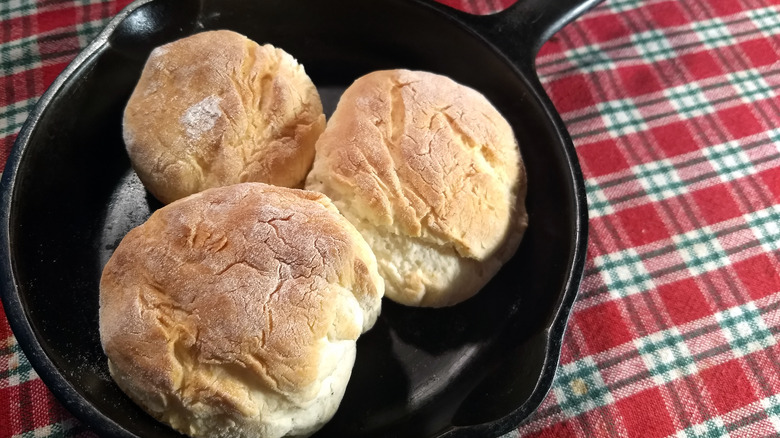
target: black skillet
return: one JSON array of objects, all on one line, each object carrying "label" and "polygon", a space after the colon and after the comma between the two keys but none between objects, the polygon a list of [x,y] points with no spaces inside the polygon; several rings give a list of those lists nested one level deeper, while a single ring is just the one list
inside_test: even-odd
[{"label": "black skillet", "polygon": [[72,413],[103,436],[177,437],[175,432],[143,413],[112,384],[99,343],[97,321],[98,282],[103,265],[126,231],[142,222],[159,205],[148,196],[130,168],[121,137],[121,113],[149,52],[156,46],[201,30],[225,28],[238,31],[261,43],[272,43],[297,57],[319,88],[328,114],[334,107],[342,90],[356,78],[372,70],[402,67],[440,72],[485,94],[513,125],[528,171],[530,225],[518,253],[478,296],[450,309],[410,309],[385,301],[381,320],[358,342],[358,356],[348,391],[336,416],[316,437],[490,437],[509,432],[537,408],[552,384],[566,322],[582,276],[587,236],[587,208],[582,178],[574,150],[564,126],[539,83],[534,68],[535,52],[548,37],[600,0],[521,0],[504,12],[491,16],[471,16],[426,0],[139,0],[129,6],[77,57],[40,100],[19,135],[3,175],[0,276],[5,311],[21,347],[44,382]]}]

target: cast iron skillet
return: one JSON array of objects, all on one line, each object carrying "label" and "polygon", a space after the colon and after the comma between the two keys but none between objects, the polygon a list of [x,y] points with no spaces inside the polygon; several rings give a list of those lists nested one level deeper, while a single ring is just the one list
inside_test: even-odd
[{"label": "cast iron skillet", "polygon": [[358,358],[345,398],[336,416],[316,437],[493,437],[511,430],[536,409],[551,386],[567,318],[582,276],[587,236],[587,210],[582,178],[570,138],[537,79],[533,61],[538,48],[550,35],[600,0],[521,0],[507,11],[491,16],[471,16],[424,0],[139,0],[129,6],[79,55],[39,101],[19,135],[3,176],[0,274],[5,311],[21,347],[45,383],[72,413],[105,436],[177,437],[176,433],[143,413],[111,382],[99,341],[97,320],[98,282],[103,265],[127,230],[143,222],[158,205],[146,192],[130,168],[121,137],[121,113],[149,52],[156,46],[201,30],[225,28],[238,31],[261,43],[271,43],[297,56],[321,91],[327,114],[331,112],[344,88],[361,75],[373,70],[399,67],[439,72],[483,92],[513,125],[528,171],[530,225],[518,253],[478,296],[455,307],[435,310],[406,308],[386,301],[378,324],[358,341]]}]

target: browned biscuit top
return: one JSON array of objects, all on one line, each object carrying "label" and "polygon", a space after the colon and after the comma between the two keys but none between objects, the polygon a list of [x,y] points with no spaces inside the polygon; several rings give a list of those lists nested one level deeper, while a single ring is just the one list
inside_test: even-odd
[{"label": "browned biscuit top", "polygon": [[168,202],[207,188],[254,181],[289,187],[300,187],[312,163],[315,141],[324,128],[325,120],[318,92],[300,64],[291,56],[282,50],[269,45],[262,46],[235,32],[222,30],[199,33],[156,48],[151,54],[125,109],[123,136],[134,168],[148,189],[161,201]]},{"label": "browned biscuit top", "polygon": [[[318,395],[323,372],[326,350],[342,341],[353,341],[377,319],[383,289],[370,248],[324,196],[308,191],[281,188],[258,183],[249,183],[208,190],[178,201],[155,212],[146,223],[132,230],[123,240],[104,269],[100,287],[100,329],[102,342],[118,382],[135,400],[146,405],[178,406],[194,412],[204,406],[251,415],[277,399],[303,403]],[[272,395],[263,401],[256,394]]]},{"label": "browned biscuit top", "polygon": [[359,79],[347,89],[317,145],[317,158],[307,184],[313,186],[324,181],[326,195],[351,205],[350,212],[378,226],[392,227],[404,234],[453,247],[461,256],[478,259],[484,258],[502,242],[508,230],[517,228],[511,221],[514,216],[516,194],[525,190],[525,173],[511,126],[482,95],[443,76],[430,73],[404,70],[376,71]]}]

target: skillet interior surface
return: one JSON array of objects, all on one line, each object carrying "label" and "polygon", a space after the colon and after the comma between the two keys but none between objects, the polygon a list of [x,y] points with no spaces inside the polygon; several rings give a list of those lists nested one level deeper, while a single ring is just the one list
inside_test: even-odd
[{"label": "skillet interior surface", "polygon": [[[481,38],[437,10],[412,1],[390,0],[346,0],[335,2],[292,0],[155,0],[137,8],[107,36],[105,44],[77,68],[48,99],[30,131],[14,169],[6,177],[13,178],[8,212],[8,251],[16,293],[6,303],[20,302],[26,323],[11,321],[26,350],[41,348],[47,358],[32,359],[45,381],[75,414],[103,433],[161,437],[178,435],[142,412],[112,383],[98,339],[98,284],[103,265],[126,232],[143,222],[159,204],[147,194],[130,167],[121,136],[122,111],[150,51],[158,45],[200,30],[227,28],[245,34],[253,40],[283,48],[299,60],[318,87],[327,113],[331,114],[342,91],[357,77],[374,70],[392,68],[421,69],[443,74],[483,92],[513,125],[528,172],[530,225],[518,253],[477,297],[447,309],[412,309],[384,301],[383,312],[376,326],[359,340],[357,361],[345,397],[336,416],[316,437],[486,435],[506,433],[533,410],[549,388],[562,332],[549,329],[572,285],[577,228],[577,192],[559,132],[532,91],[529,80]],[[23,333],[28,322],[32,335]]]}]

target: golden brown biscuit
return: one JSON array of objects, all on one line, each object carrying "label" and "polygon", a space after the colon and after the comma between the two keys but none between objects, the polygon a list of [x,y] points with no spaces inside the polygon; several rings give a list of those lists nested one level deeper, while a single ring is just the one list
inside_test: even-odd
[{"label": "golden brown biscuit", "polygon": [[326,129],[317,142],[315,161],[305,187],[327,194],[361,233],[375,253],[386,284],[386,296],[406,305],[439,307],[458,303],[474,295],[516,250],[528,223],[525,207],[526,176],[512,128],[484,96],[441,75],[405,70],[376,71],[358,79],[345,91]]},{"label": "golden brown biscuit", "polygon": [[133,167],[148,190],[161,201],[166,203],[208,188],[253,181],[289,187],[300,187],[312,163],[315,141],[324,128],[325,120],[318,92],[300,64],[289,54],[270,45],[261,46],[238,33],[223,30],[199,33],[159,47],[152,52],[125,109],[123,129],[124,139]]},{"label": "golden brown biscuit", "polygon": [[105,266],[100,284],[99,325],[102,345],[108,357],[111,374],[121,389],[153,416],[194,437],[260,437],[307,436],[331,418],[341,400],[354,363],[356,338],[373,325],[380,311],[383,283],[368,245],[323,194],[251,182],[203,191],[168,205],[155,212],[146,222],[128,233]]}]

